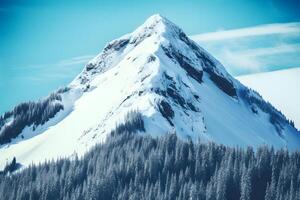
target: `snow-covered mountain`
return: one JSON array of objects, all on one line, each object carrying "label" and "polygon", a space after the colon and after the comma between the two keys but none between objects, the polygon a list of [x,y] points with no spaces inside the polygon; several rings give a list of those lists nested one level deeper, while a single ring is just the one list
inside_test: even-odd
[{"label": "snow-covered mountain", "polygon": [[158,15],[154,15],[133,32],[109,43],[100,54],[90,61],[69,86],[60,90],[41,101],[22,104],[0,118],[0,162],[2,166],[15,156],[18,161],[25,165],[63,156],[72,156],[75,152],[81,155],[96,143],[102,141],[119,125],[128,121],[138,120],[140,124],[139,130],[140,134],[149,134],[157,136],[171,132],[175,132],[182,138],[191,138],[196,141],[200,138],[204,141],[213,141],[233,146],[257,146],[263,144],[273,145],[277,148],[284,147],[293,150],[300,148],[300,134],[280,112],[267,103],[255,92],[248,89],[226,72],[225,68],[207,52],[187,37],[183,31],[170,21]]}]

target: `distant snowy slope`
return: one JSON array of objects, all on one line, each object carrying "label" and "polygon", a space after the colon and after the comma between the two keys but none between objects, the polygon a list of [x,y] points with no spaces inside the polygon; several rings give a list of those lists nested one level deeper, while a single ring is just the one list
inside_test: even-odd
[{"label": "distant snowy slope", "polygon": [[287,117],[295,122],[295,126],[300,130],[300,67],[291,69],[269,72],[254,74],[242,76],[237,77],[237,79],[247,86],[259,92],[266,100],[270,102],[277,108],[283,112]]}]

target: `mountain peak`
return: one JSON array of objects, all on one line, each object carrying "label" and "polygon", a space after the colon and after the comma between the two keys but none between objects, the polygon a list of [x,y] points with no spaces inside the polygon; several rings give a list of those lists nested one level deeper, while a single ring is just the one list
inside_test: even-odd
[{"label": "mountain peak", "polygon": [[[172,44],[178,48],[182,48],[182,45],[177,45],[179,40],[189,42],[188,38],[180,28],[175,24],[166,18],[159,14],[155,14],[151,16],[141,25],[131,33],[125,35],[108,43],[100,54],[99,54],[93,59],[88,63],[83,71],[73,82],[76,85],[85,84],[93,79],[97,74],[102,73],[112,68],[118,64],[124,57],[129,56],[128,53],[134,50],[146,53],[146,52],[151,54],[158,50],[161,46],[165,47]],[[141,49],[137,48],[139,45]]]},{"label": "mountain peak", "polygon": [[175,32],[173,31],[177,32],[175,33],[182,32],[180,28],[175,24],[166,18],[162,16],[159,14],[155,14],[151,16],[150,16],[146,21],[131,34],[135,35],[139,35],[146,32],[149,35],[155,34],[159,35],[168,32],[166,33]]},{"label": "mountain peak", "polygon": [[167,19],[161,15],[159,14],[155,14],[151,16],[144,22],[147,23],[162,22],[166,21]]},{"label": "mountain peak", "polygon": [[141,26],[142,27],[153,27],[161,25],[166,26],[170,25],[172,23],[174,25],[176,25],[171,22],[171,21],[164,17],[159,14],[155,14],[151,16],[147,19],[146,20]]}]

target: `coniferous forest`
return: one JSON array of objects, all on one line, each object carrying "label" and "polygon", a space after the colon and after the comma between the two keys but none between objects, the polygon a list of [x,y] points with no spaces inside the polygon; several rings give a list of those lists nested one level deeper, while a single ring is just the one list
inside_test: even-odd
[{"label": "coniferous forest", "polygon": [[104,143],[96,146],[82,158],[74,157],[70,159],[61,159],[54,161],[49,161],[43,164],[30,166],[20,172],[0,174],[0,189],[1,199],[9,200],[28,199],[32,200],[37,199],[131,199],[183,199],[218,200],[224,199],[231,200],[259,200],[263,199],[270,200],[295,200],[300,199],[300,152],[290,153],[284,150],[276,151],[272,148],[262,147],[254,151],[252,148],[244,149],[227,147],[213,143],[207,144],[196,143],[181,140],[174,134],[168,134],[160,138],[154,138],[126,132],[121,134],[116,132]]}]

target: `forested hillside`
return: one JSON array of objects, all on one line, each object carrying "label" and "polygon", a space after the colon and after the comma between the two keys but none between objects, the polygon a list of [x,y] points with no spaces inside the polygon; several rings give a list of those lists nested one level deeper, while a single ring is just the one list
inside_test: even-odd
[{"label": "forested hillside", "polygon": [[289,153],[283,150],[278,151],[265,147],[260,147],[255,153],[252,148],[244,149],[226,147],[212,143],[208,144],[194,143],[190,141],[182,141],[173,133],[160,138],[143,137],[137,134],[121,133],[116,131],[106,142],[95,147],[81,159],[74,157],[70,159],[63,159],[52,161],[39,165],[34,165],[12,175],[0,175],[0,189],[1,199],[31,199],[89,199],[201,199],[212,200],[216,199],[241,200],[253,199],[257,200],[264,199],[270,200],[279,199],[288,199],[293,200],[300,199],[300,152]]},{"label": "forested hillside", "polygon": [[0,145],[5,144],[11,142],[12,139],[17,137],[22,131],[26,126],[33,126],[33,130],[37,125],[42,125],[50,119],[54,117],[59,111],[64,109],[62,102],[61,104],[62,99],[61,94],[65,89],[61,89],[54,93],[50,94],[47,98],[34,102],[33,101],[29,102],[22,103],[18,105],[11,111],[4,113],[4,116],[0,115]]}]

